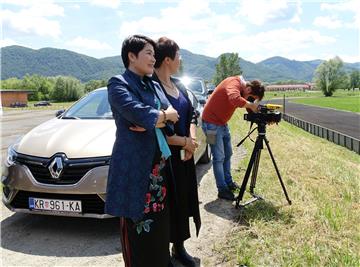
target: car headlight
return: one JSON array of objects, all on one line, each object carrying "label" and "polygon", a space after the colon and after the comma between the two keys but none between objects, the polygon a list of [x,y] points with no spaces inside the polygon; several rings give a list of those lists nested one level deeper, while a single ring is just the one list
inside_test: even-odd
[{"label": "car headlight", "polygon": [[6,160],[5,164],[8,168],[9,167],[15,164],[17,155],[17,153],[14,148],[13,146],[9,146]]}]

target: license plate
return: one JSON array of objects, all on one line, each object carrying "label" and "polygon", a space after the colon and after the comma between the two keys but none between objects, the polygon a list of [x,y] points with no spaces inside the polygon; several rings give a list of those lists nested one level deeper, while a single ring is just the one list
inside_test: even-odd
[{"label": "license plate", "polygon": [[29,200],[29,209],[34,210],[44,210],[48,211],[67,212],[80,213],[82,212],[82,208],[81,201],[70,200],[48,199],[38,198],[34,198],[30,197]]}]

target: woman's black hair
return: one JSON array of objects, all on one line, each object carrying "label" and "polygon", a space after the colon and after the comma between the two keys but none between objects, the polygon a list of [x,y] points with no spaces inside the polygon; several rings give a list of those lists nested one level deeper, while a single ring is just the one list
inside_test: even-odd
[{"label": "woman's black hair", "polygon": [[154,50],[156,45],[154,41],[150,38],[143,35],[132,35],[127,38],[123,41],[121,53],[122,60],[125,67],[126,68],[128,68],[129,64],[129,60],[128,53],[131,52],[135,54],[136,57],[138,54],[145,46],[148,43],[153,46]]}]

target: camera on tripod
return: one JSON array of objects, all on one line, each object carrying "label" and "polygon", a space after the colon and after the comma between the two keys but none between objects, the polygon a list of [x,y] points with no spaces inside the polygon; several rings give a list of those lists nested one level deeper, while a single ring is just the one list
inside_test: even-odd
[{"label": "camera on tripod", "polygon": [[[258,131],[258,135],[256,139],[253,151],[251,155],[249,163],[238,195],[236,198],[236,208],[243,207],[255,201],[264,199],[260,196],[255,194],[254,190],[255,188],[257,175],[259,167],[261,152],[265,144],[270,155],[271,159],[276,171],[277,175],[285,196],[290,206],[291,202],[286,190],[285,185],[282,179],[274,157],[270,147],[268,139],[266,137],[266,124],[276,123],[280,122],[281,118],[281,113],[277,110],[283,107],[280,105],[270,104],[258,105],[259,112],[255,113],[249,110],[248,111],[249,113],[244,115],[244,119],[252,123],[256,123],[257,127],[248,133],[246,137],[237,144],[238,148],[256,129]],[[248,201],[244,203],[240,204],[243,198],[249,178],[251,173],[250,194],[254,197]]]},{"label": "camera on tripod", "polygon": [[281,121],[281,114],[279,110],[278,109],[282,108],[282,105],[268,104],[264,104],[266,105],[259,105],[258,108],[259,112],[257,113],[253,112],[249,109],[247,114],[244,114],[244,120],[246,120],[257,124],[262,123],[264,124],[277,123]]}]

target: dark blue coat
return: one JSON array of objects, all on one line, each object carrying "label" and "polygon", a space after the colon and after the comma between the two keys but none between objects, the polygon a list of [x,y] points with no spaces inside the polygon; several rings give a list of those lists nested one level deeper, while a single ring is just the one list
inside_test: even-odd
[{"label": "dark blue coat", "polygon": [[[105,212],[114,216],[131,218],[135,221],[140,220],[143,214],[145,199],[145,195],[149,187],[149,176],[151,172],[152,164],[157,144],[155,131],[155,127],[159,114],[156,104],[156,94],[160,100],[161,104],[161,108],[165,109],[170,105],[166,97],[162,91],[158,83],[154,82],[148,77],[144,77],[143,79],[139,76],[127,69],[123,74],[111,78],[108,83],[108,97],[117,128],[115,141],[112,153],[107,184],[107,193],[105,207]],[[130,127],[135,125],[145,128],[146,132],[137,132],[129,130]]]}]

